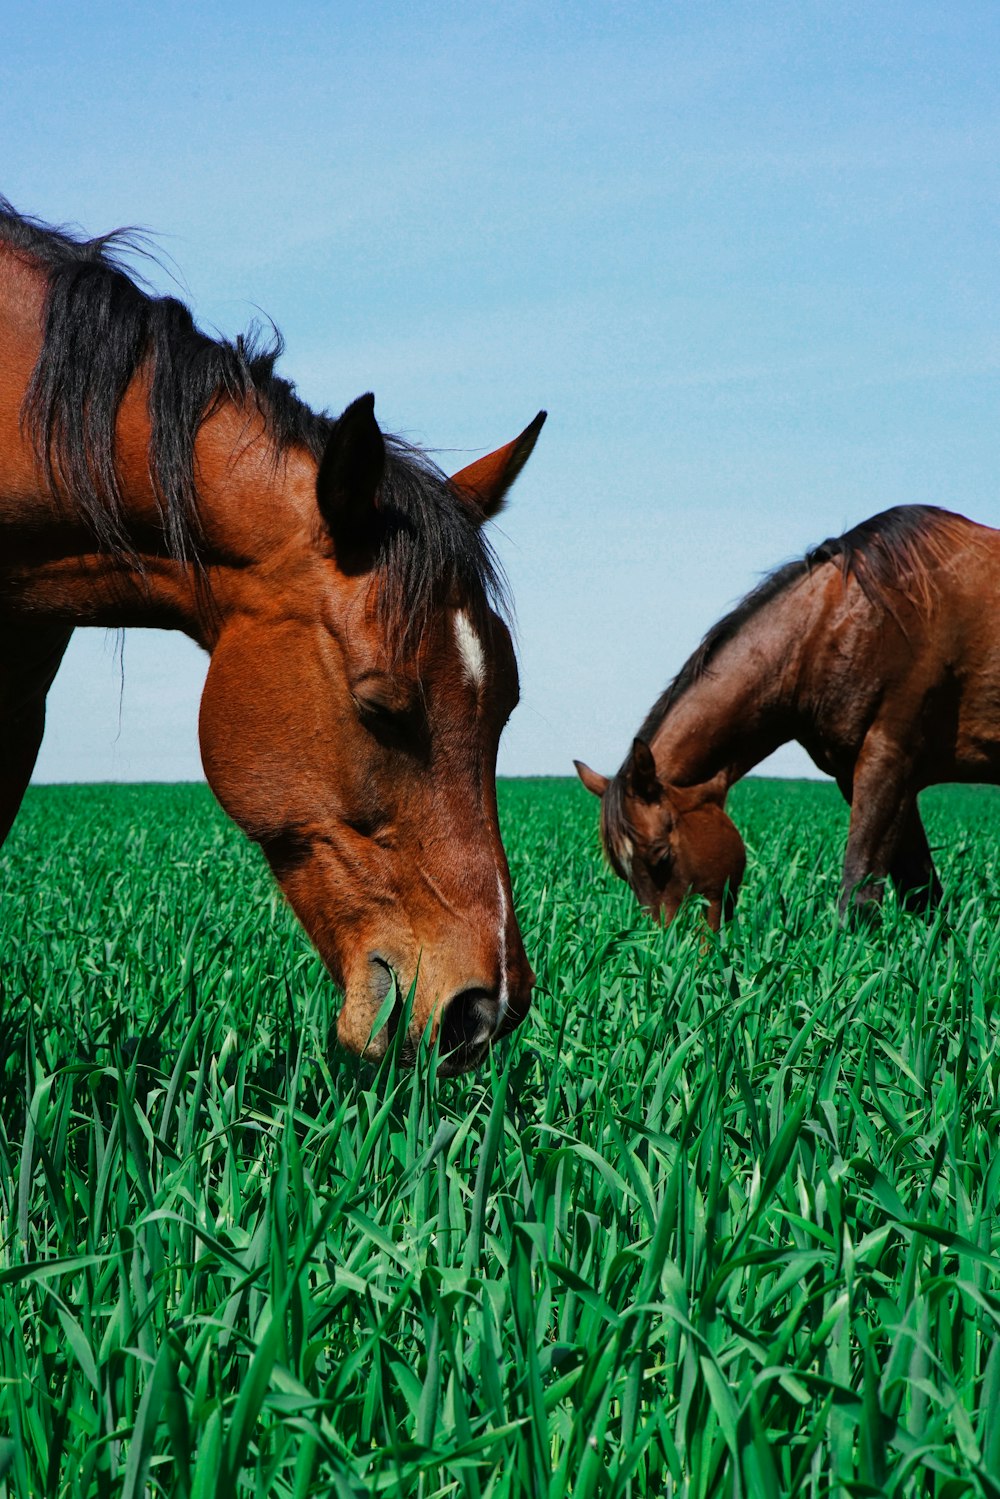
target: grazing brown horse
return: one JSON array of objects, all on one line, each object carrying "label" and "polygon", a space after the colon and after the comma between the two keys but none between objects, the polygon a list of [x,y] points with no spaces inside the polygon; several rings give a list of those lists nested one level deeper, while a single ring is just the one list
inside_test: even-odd
[{"label": "grazing brown horse", "polygon": [[147,296],[121,266],[122,235],[84,242],[20,216],[0,199],[0,840],[15,817],[41,741],[46,694],[75,625],[150,626],[184,630],[212,655],[199,714],[206,777],[226,811],[265,852],[277,879],[345,996],[337,1033],[348,1049],[381,1055],[393,1023],[370,1035],[394,980],[403,996],[417,978],[409,1042],[440,1029],[445,1072],[473,1066],[494,1037],[517,1026],[529,1008],[533,979],[514,914],[509,873],[498,826],[495,767],[498,738],[519,694],[515,658],[502,614],[502,586],[482,523],[495,515],[534,446],[544,412],[515,440],[448,479],[422,451],[379,430],[368,394],[335,419],[312,412],[272,370],[280,348],[207,338],[177,300]]},{"label": "grazing brown horse", "polygon": [[841,911],[877,904],[889,877],[907,906],[935,905],[942,893],[916,803],[921,788],[945,781],[1000,781],[1000,533],[938,508],[909,505],[876,516],[771,574],[711,631],[654,706],[617,775],[611,781],[576,761],[581,780],[602,799],[601,831],[609,862],[653,915],[669,922],[689,889],[707,898],[709,923],[716,928],[738,890],[746,859],[742,839],[724,809],[728,788],[778,746],[795,739],[837,783],[852,809],[842,879]]}]

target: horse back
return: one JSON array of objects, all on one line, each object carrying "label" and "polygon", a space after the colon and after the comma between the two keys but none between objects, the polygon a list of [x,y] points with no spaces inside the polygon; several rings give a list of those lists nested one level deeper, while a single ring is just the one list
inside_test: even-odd
[{"label": "horse back", "polygon": [[1000,532],[949,514],[921,557],[874,598],[861,570],[847,572],[830,562],[814,578],[823,600],[820,624],[806,641],[803,676],[808,720],[817,729],[831,764],[853,763],[867,737],[874,732],[899,744],[900,753],[912,759],[922,784],[955,779],[994,779],[1000,771]]}]

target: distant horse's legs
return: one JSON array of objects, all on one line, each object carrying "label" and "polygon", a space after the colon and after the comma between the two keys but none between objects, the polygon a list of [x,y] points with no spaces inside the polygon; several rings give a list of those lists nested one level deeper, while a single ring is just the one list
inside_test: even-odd
[{"label": "distant horse's legs", "polygon": [[46,696],[72,633],[72,627],[60,624],[0,620],[0,844],[5,839],[15,818],[34,766],[44,729]]},{"label": "distant horse's legs", "polygon": [[874,910],[881,902],[885,883],[901,849],[904,834],[914,820],[919,823],[911,782],[911,763],[897,745],[876,728],[869,732],[855,766],[851,794],[851,815],[843,870],[840,909],[843,917]]},{"label": "distant horse's legs", "polygon": [[890,865],[889,873],[896,887],[900,903],[909,910],[926,912],[935,908],[943,898],[943,890],[936,872],[927,838],[918,809],[914,805],[910,816],[903,827],[895,854]]}]

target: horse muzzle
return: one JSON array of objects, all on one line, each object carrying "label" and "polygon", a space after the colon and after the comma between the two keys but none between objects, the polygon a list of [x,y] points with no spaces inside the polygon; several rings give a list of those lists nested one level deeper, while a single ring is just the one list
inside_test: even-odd
[{"label": "horse muzzle", "polygon": [[[477,1066],[494,1040],[515,1030],[529,1010],[534,976],[526,964],[516,983],[489,983],[473,977],[441,1000],[432,985],[418,979],[407,1033],[399,1050],[403,1061],[412,1064],[422,1039],[438,1040],[440,1050],[439,1075],[458,1075]],[[365,973],[348,985],[337,1027],[338,1040],[345,1048],[370,1061],[382,1059],[399,1030],[410,986],[401,980],[400,967],[381,954],[370,954]],[[395,983],[396,996],[390,1013],[376,1031],[375,1026]]]}]

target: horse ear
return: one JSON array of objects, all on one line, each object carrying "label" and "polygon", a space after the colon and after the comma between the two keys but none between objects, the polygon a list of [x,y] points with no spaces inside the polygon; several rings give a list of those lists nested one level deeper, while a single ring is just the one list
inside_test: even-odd
[{"label": "horse ear", "polygon": [[654,757],[650,747],[644,740],[637,738],[633,742],[629,772],[630,784],[634,793],[644,801],[653,802],[661,799],[662,787],[657,775]]},{"label": "horse ear", "polygon": [[369,392],[355,400],[336,421],[328,439],[319,467],[316,486],[319,508],[335,540],[351,544],[364,543],[372,533],[376,507],[376,497],[385,467],[385,448],[382,435],[374,416],[374,396]]},{"label": "horse ear", "polygon": [[663,788],[669,799],[680,812],[686,813],[698,810],[708,806],[715,806],[724,810],[729,788],[729,773],[724,768],[709,780],[692,786],[675,786],[668,783]]},{"label": "horse ear", "polygon": [[609,778],[594,771],[584,763],[578,760],[574,760],[574,765],[581,781],[587,790],[599,798],[603,797],[610,783]]},{"label": "horse ear", "polygon": [[704,783],[702,788],[704,800],[724,808],[729,789],[729,775],[727,770],[723,769],[717,773],[715,777]]},{"label": "horse ear", "polygon": [[451,477],[450,483],[464,501],[470,504],[482,519],[491,519],[500,511],[507,493],[523,468],[533,449],[547,414],[544,410],[539,412],[526,429],[511,442],[465,467]]}]

